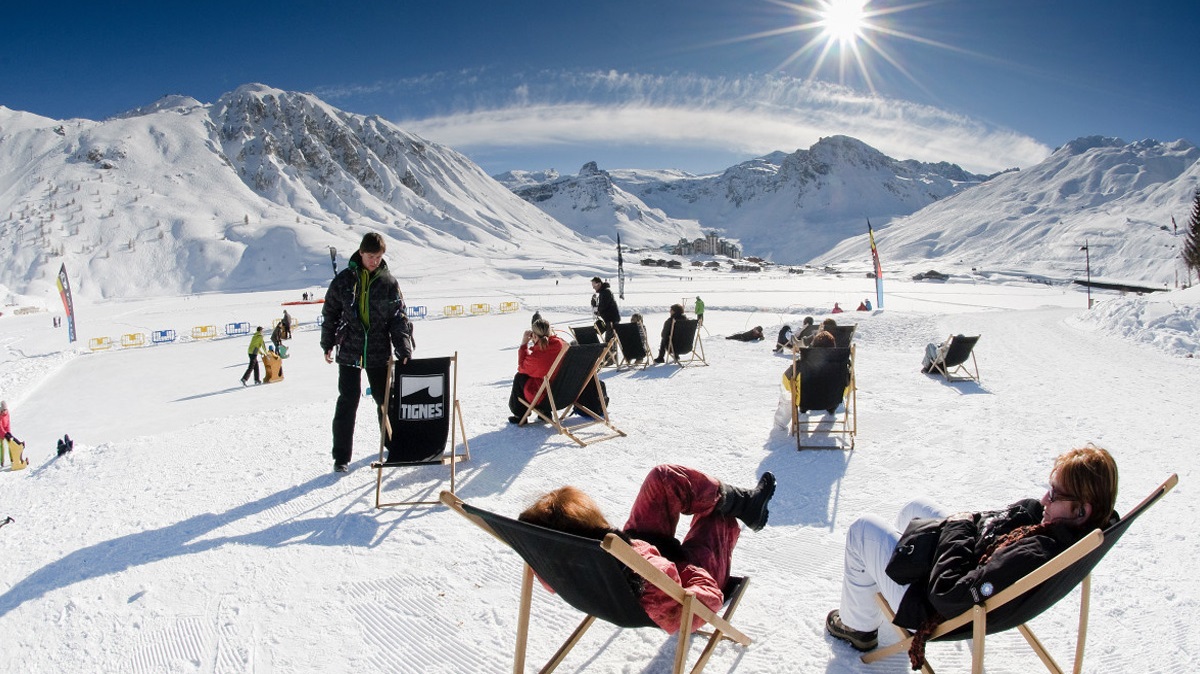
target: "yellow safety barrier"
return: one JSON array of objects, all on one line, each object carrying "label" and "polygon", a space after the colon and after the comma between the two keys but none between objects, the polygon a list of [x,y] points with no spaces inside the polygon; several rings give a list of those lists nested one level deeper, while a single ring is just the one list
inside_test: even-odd
[{"label": "yellow safety barrier", "polygon": [[125,348],[141,347],[146,345],[146,335],[143,333],[128,333],[121,336],[121,346]]},{"label": "yellow safety barrier", "polygon": [[194,326],[191,333],[192,339],[211,339],[216,337],[217,333],[217,329],[215,325],[208,325],[204,326]]},{"label": "yellow safety barrier", "polygon": [[443,315],[448,317],[455,316],[462,316],[465,314],[463,305],[449,305],[444,307]]},{"label": "yellow safety barrier", "polygon": [[509,301],[503,302],[499,305],[499,312],[504,314],[517,312],[519,310],[520,306],[519,302],[515,301]]},{"label": "yellow safety barrier", "polygon": [[491,305],[484,303],[474,303],[470,305],[470,311],[472,315],[482,315],[491,313]]},{"label": "yellow safety barrier", "polygon": [[110,349],[113,345],[111,338],[107,337],[101,337],[97,338],[91,338],[89,341],[89,347],[92,351],[96,351]]}]

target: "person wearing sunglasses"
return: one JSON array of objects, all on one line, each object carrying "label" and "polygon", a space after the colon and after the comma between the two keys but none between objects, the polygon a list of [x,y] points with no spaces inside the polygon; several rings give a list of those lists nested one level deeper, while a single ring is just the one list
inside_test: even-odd
[{"label": "person wearing sunglasses", "polygon": [[847,531],[841,603],[827,615],[826,628],[830,635],[864,652],[877,647],[877,630],[885,617],[873,598],[880,592],[895,612],[895,624],[917,633],[909,653],[914,670],[924,663],[924,642],[941,621],[959,614],[1000,591],[1059,554],[1095,528],[1103,528],[1116,518],[1114,508],[1118,484],[1118,467],[1108,450],[1090,444],[1068,451],[1055,458],[1049,477],[1049,488],[1040,499],[1026,498],[998,511],[953,513],[930,500],[913,501],[903,509],[894,526],[874,514],[858,518]]}]

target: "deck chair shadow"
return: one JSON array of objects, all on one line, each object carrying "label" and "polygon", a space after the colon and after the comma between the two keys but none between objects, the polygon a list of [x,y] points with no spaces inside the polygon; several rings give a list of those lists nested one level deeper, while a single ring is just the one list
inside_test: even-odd
[{"label": "deck chair shadow", "polygon": [[641,327],[637,323],[630,322],[628,323],[618,323],[615,327],[616,336],[619,343],[621,359],[617,367],[636,367],[647,368],[652,358],[643,340]]},{"label": "deck chair shadow", "polygon": [[705,358],[702,341],[698,329],[698,320],[685,318],[672,321],[668,345],[668,355],[674,363],[682,367],[686,367],[690,365],[708,365]]},{"label": "deck chair shadow", "polygon": [[[1120,519],[1103,530],[1096,529],[1062,553],[980,604],[942,623],[933,634],[931,641],[946,641],[972,639],[972,674],[982,674],[986,635],[1017,628],[1050,673],[1060,674],[1064,672],[1030,628],[1028,622],[1062,599],[1078,586],[1081,592],[1073,673],[1078,674],[1082,669],[1090,600],[1091,572],[1108,551],[1113,548],[1134,520],[1171,490],[1178,482],[1177,474],[1173,474],[1144,500]],[[901,642],[864,654],[861,661],[868,663],[908,650],[912,637],[906,630],[893,625],[900,634]],[[890,621],[894,615],[881,594],[875,597]],[[933,670],[927,665],[922,671],[932,674]]]},{"label": "deck chair shadow", "polygon": [[[614,345],[616,340],[607,344],[590,344],[570,346],[561,350],[550,368],[550,375],[545,377],[534,398],[537,404],[521,399],[526,408],[517,424],[523,426],[536,416],[553,425],[559,433],[567,436],[581,446],[627,435],[611,423],[607,409],[607,402],[597,374]],[[586,385],[595,387],[595,403],[588,407],[580,399]],[[606,428],[600,434],[581,437],[579,430],[599,425]],[[574,421],[569,418],[575,412],[583,417],[583,421]]]},{"label": "deck chair shadow", "polygon": [[840,325],[832,326],[832,334],[835,340],[835,347],[846,348],[850,347],[856,330],[856,324],[850,324],[848,325]]},{"label": "deck chair shadow", "polygon": [[[616,534],[609,534],[602,540],[581,537],[508,518],[467,504],[448,492],[443,492],[441,498],[445,504],[514,550],[524,561],[513,672],[524,672],[532,598],[535,576],[554,589],[556,595],[586,616],[539,672],[547,674],[558,667],[597,618],[622,628],[658,627],[645,612],[631,582],[634,578],[653,584],[682,605],[682,626],[691,624],[693,616],[700,616],[711,629],[695,632],[710,637],[690,672],[699,674],[719,644],[726,639],[747,647],[752,640],[729,622],[750,582],[748,578],[732,576],[725,590],[725,605],[721,614],[714,613],[658,568],[653,566]],[[689,652],[691,635],[686,628],[678,631],[673,673],[682,674]]]},{"label": "deck chair shadow", "polygon": [[[370,464],[376,471],[375,508],[405,505],[436,504],[440,501],[417,499],[386,503],[382,502],[384,471],[393,469],[444,465],[449,467],[450,493],[455,491],[457,464],[470,458],[469,449],[461,407],[457,395],[457,352],[453,356],[410,360],[406,363],[393,362],[389,368],[381,425],[379,459]],[[458,446],[458,433],[461,433],[461,452]]]},{"label": "deck chair shadow", "polygon": [[[980,337],[979,335],[968,337],[960,334],[951,337],[950,343],[942,359],[934,361],[930,371],[942,374],[947,381],[971,381],[980,382],[979,371],[973,350]],[[966,362],[969,358],[971,362],[970,366]]]},{"label": "deck chair shadow", "polygon": [[[853,449],[857,430],[857,393],[854,369],[854,346],[846,347],[801,347],[795,352],[789,376],[794,383],[788,387],[792,395],[792,433],[796,436],[797,448]],[[819,434],[839,437],[839,445],[813,444],[810,439]]]}]

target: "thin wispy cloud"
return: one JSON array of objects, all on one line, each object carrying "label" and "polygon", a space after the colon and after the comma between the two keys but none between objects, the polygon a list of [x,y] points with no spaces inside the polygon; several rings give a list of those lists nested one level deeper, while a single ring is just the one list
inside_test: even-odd
[{"label": "thin wispy cloud", "polygon": [[500,76],[478,70],[352,88],[326,89],[317,93],[331,100],[380,95],[395,96],[399,112],[392,120],[407,130],[468,153],[520,146],[529,148],[600,143],[713,150],[747,158],[781,150],[788,152],[808,147],[822,137],[838,134],[853,136],[895,158],[954,162],[971,171],[988,172],[1033,165],[1048,156],[1050,149],[1029,136],[927,105],[858,92],[843,86],[776,75],[721,78],[690,75],[652,75],[611,71],[582,73],[556,71]]}]

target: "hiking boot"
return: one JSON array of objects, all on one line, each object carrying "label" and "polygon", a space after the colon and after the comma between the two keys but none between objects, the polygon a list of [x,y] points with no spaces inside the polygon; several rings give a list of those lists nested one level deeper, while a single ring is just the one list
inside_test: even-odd
[{"label": "hiking boot", "polygon": [[720,488],[721,498],[714,510],[720,514],[739,519],[754,532],[760,531],[767,523],[769,515],[768,504],[775,491],[776,485],[775,475],[768,471],[763,474],[755,488],[749,489],[734,487],[721,483]]},{"label": "hiking boot", "polygon": [[244,387],[247,386],[247,380],[245,379],[241,379],[240,381],[242,386]]},{"label": "hiking boot", "polygon": [[654,359],[654,363],[657,364],[662,364],[665,362],[664,358],[660,356]]},{"label": "hiking boot", "polygon": [[865,631],[859,631],[848,628],[841,622],[839,609],[834,609],[827,615],[826,630],[831,636],[847,642],[857,650],[865,652],[875,649],[878,645],[877,630]]},{"label": "hiking boot", "polygon": [[521,421],[521,417],[513,415],[508,417],[508,422],[512,424],[517,424]]},{"label": "hiking boot", "polygon": [[334,463],[334,472],[343,473],[348,472],[348,465],[345,463]]}]

